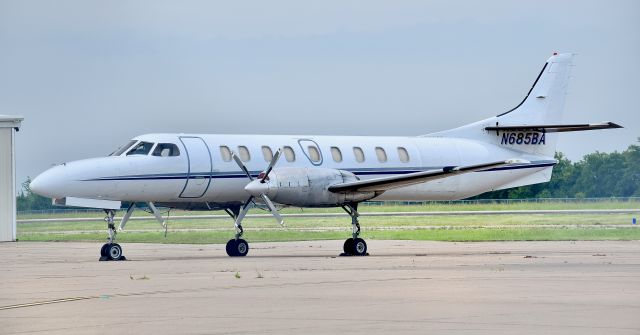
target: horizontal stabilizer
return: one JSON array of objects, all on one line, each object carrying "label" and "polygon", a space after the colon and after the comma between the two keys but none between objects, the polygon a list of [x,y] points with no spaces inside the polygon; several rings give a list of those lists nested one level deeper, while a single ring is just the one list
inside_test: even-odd
[{"label": "horizontal stabilizer", "polygon": [[605,129],[624,128],[621,126],[612,122],[602,122],[604,123],[592,124],[581,124],[551,125],[509,125],[501,126],[503,125],[485,127],[485,130],[490,131],[532,131],[546,133],[581,131]]},{"label": "horizontal stabilizer", "polygon": [[486,170],[514,164],[529,164],[529,161],[518,159],[509,160],[465,166],[450,166],[440,169],[416,172],[397,176],[384,177],[337,184],[330,186],[328,190],[335,193],[362,192],[376,191],[380,192],[400,187],[413,185],[466,173]]}]

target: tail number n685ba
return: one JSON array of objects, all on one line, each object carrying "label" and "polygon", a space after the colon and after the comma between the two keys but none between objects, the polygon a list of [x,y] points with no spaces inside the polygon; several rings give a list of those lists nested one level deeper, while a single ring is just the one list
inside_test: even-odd
[{"label": "tail number n685ba", "polygon": [[502,132],[501,145],[507,145],[505,144],[512,145],[514,144],[519,145],[545,145],[546,140],[545,137],[545,133],[533,132]]}]

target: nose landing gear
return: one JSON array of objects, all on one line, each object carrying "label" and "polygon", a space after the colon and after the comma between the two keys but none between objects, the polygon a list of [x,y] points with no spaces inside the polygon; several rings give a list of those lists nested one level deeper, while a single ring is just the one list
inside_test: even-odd
[{"label": "nose landing gear", "polygon": [[102,246],[101,250],[101,254],[100,261],[119,261],[126,260],[126,258],[123,254],[122,248],[119,244],[115,243],[116,235],[116,231],[114,221],[115,211],[110,209],[105,210],[106,215],[104,220],[107,222],[108,234],[108,242]]}]

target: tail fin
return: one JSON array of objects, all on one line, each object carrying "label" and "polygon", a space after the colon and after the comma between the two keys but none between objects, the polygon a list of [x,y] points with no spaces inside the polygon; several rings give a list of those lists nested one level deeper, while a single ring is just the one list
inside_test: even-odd
[{"label": "tail fin", "polygon": [[555,54],[548,59],[534,83],[522,102],[512,109],[504,113],[498,115],[496,122],[514,124],[561,124],[573,55],[568,53],[562,54]]},{"label": "tail fin", "polygon": [[561,124],[573,56],[569,53],[559,54],[555,53],[547,61],[523,101],[514,108],[497,116],[457,128],[424,136],[433,137],[454,137],[469,138],[488,142],[522,152],[553,157],[556,148],[557,134],[547,134],[543,131],[539,132],[533,131],[526,132],[520,131],[507,132],[503,131],[490,131],[485,128],[512,125],[520,126],[529,125]]}]

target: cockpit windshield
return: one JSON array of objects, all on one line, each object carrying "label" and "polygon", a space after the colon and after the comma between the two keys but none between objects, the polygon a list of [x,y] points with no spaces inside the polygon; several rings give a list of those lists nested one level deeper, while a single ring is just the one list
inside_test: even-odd
[{"label": "cockpit windshield", "polygon": [[119,156],[130,148],[136,143],[137,143],[137,140],[133,140],[127,143],[127,144],[120,147],[115,151],[108,156]]},{"label": "cockpit windshield", "polygon": [[126,156],[133,155],[147,155],[150,151],[154,144],[155,143],[141,141],[130,149],[127,153]]},{"label": "cockpit windshield", "polygon": [[152,154],[153,156],[168,157],[179,156],[180,152],[176,144],[170,143],[158,143]]}]

